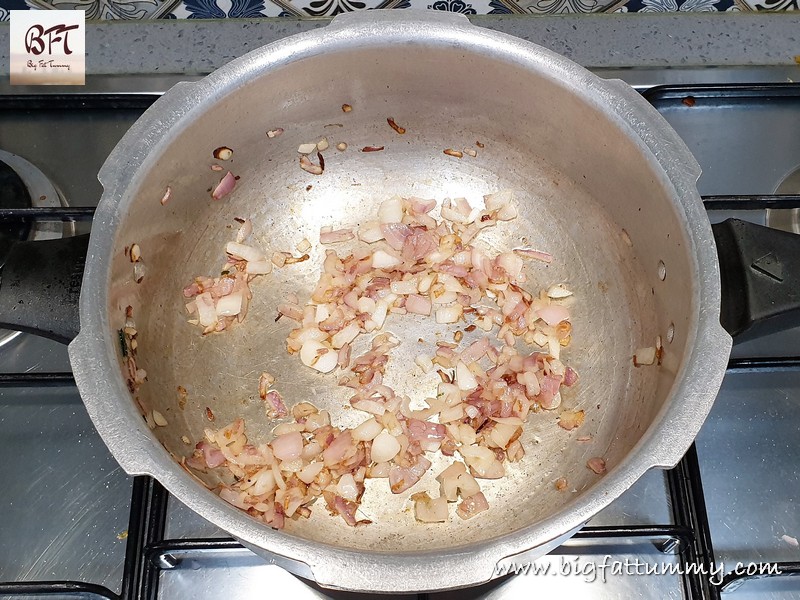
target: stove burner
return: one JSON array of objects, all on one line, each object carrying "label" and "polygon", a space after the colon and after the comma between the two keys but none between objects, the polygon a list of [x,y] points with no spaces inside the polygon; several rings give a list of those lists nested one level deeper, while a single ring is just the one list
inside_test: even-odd
[{"label": "stove burner", "polygon": [[[25,208],[31,206],[31,198],[27,187],[23,181],[13,168],[0,159],[0,206],[4,208]],[[23,240],[28,237],[30,226],[24,223],[10,223],[3,233],[8,236],[14,239]]]},{"label": "stove burner", "polygon": [[[68,206],[63,195],[39,168],[20,156],[0,150],[0,208],[44,208]],[[33,223],[5,223],[2,227],[2,234],[21,240],[35,240],[56,239],[75,234],[74,223],[38,221]],[[0,329],[0,347],[4,346],[19,336],[20,332]]]},{"label": "stove burner", "polygon": [[[768,209],[766,212],[766,224],[771,227],[795,233],[800,233],[800,209],[796,208],[792,209]],[[790,173],[781,181],[776,190],[775,194],[800,194],[800,165]]]},{"label": "stove burner", "polygon": [[[28,203],[24,205],[6,205],[0,199],[0,207],[17,208],[22,207],[51,208],[68,206],[66,199],[60,191],[40,169],[22,157],[0,149],[0,162],[11,169],[16,175],[17,181],[21,180],[27,191]],[[35,240],[54,239],[74,235],[74,223],[65,223],[41,221],[35,223],[31,226],[27,236],[20,239],[31,239]]]}]

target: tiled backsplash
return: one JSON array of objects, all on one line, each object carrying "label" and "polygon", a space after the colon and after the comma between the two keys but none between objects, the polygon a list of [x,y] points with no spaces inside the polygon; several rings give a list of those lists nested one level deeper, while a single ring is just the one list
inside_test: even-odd
[{"label": "tiled backsplash", "polygon": [[85,9],[89,19],[149,19],[172,18],[205,19],[278,17],[301,18],[333,16],[343,12],[376,8],[440,10],[463,13],[467,15],[508,14],[528,15],[533,14],[612,12],[788,11],[800,10],[800,0],[0,0],[0,20],[8,20],[9,10],[34,9]]}]

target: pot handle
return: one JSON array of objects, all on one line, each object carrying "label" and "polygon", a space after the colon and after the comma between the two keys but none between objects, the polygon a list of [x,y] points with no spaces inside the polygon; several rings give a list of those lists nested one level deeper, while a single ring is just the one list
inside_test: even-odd
[{"label": "pot handle", "polygon": [[78,308],[84,267],[87,254],[89,234],[58,239],[38,241],[17,241],[0,235],[0,255],[2,262],[0,268],[0,327],[40,335],[66,344],[77,336],[80,326]]},{"label": "pot handle", "polygon": [[722,296],[721,311],[721,322],[724,328],[739,341],[758,337],[800,325],[800,235],[771,228],[736,219],[728,219],[712,226],[719,258]]}]

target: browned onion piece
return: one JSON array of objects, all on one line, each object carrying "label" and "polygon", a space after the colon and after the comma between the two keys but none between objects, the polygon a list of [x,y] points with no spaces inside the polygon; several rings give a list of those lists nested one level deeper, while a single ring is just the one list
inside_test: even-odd
[{"label": "browned onion piece", "polygon": [[569,431],[582,425],[585,417],[585,412],[582,410],[575,411],[569,410],[565,410],[560,414],[558,423],[561,428]]},{"label": "browned onion piece", "polygon": [[604,474],[606,471],[606,463],[604,459],[599,457],[591,457],[587,462],[587,467],[595,473],[598,474]]}]

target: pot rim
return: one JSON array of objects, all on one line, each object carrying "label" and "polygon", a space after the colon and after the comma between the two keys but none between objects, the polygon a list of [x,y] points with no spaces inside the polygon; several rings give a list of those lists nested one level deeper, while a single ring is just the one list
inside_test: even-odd
[{"label": "pot rim", "polygon": [[[552,549],[620,495],[652,467],[673,467],[692,443],[715,400],[726,366],[732,340],[719,324],[720,290],[718,262],[711,229],[695,184],[701,171],[685,144],[657,112],[625,83],[604,81],[564,57],[520,39],[471,25],[464,16],[431,12],[408,16],[397,11],[372,11],[339,16],[327,27],[293,36],[258,49],[231,62],[198,82],[178,85],[165,94],[128,131],[105,162],[99,175],[104,191],[94,218],[80,302],[81,331],[68,348],[77,385],[91,418],[110,451],[129,474],[151,474],[180,501],[275,564],[326,587],[373,592],[411,592],[443,590],[475,585],[493,578],[501,559],[533,560]],[[644,154],[660,167],[675,193],[675,199],[696,263],[697,283],[693,305],[698,308],[688,338],[689,351],[663,408],[636,446],[595,485],[547,519],[493,539],[463,547],[419,553],[391,553],[350,550],[297,537],[258,522],[219,498],[191,477],[168,454],[143,423],[122,377],[107,312],[111,264],[117,226],[134,201],[126,188],[142,169],[150,169],[149,152],[177,129],[188,127],[192,114],[222,100],[244,81],[263,76],[269,71],[335,49],[395,45],[413,41],[436,46],[460,47],[473,52],[489,52],[498,59],[518,64],[556,79],[572,92],[587,97],[635,140]]]}]

